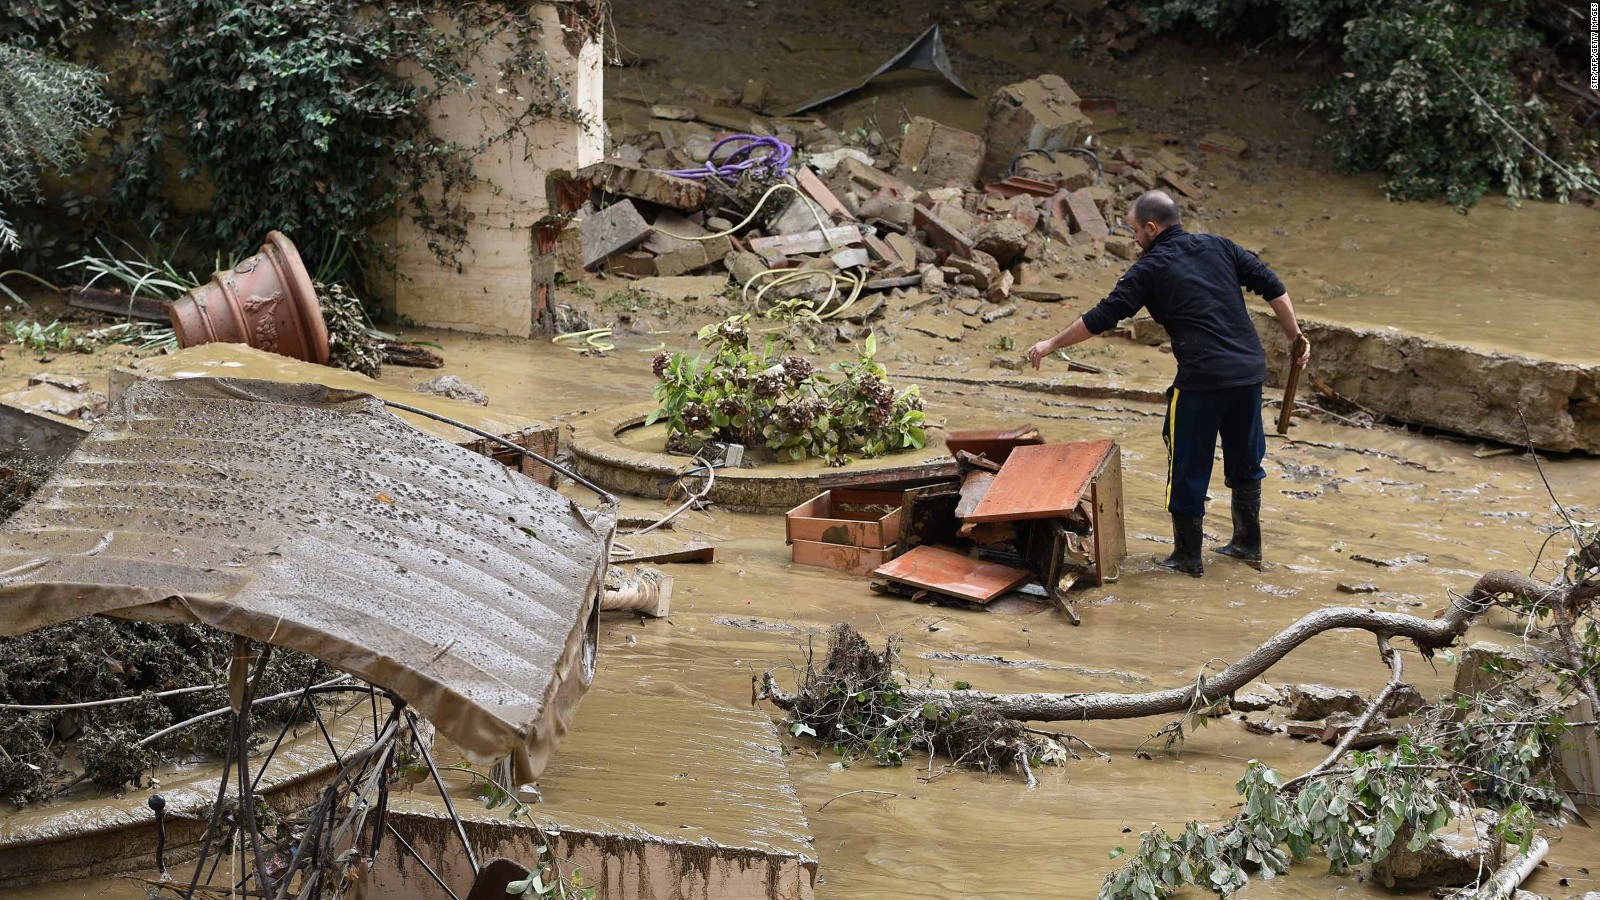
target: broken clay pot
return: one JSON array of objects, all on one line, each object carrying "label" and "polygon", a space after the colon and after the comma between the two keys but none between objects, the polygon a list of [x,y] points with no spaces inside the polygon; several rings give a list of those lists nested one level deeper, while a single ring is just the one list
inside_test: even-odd
[{"label": "broken clay pot", "polygon": [[293,243],[279,231],[271,231],[259,254],[243,260],[230,270],[215,272],[210,282],[191,291],[172,303],[169,314],[180,348],[215,342],[243,343],[262,350],[318,364],[326,364],[329,358],[329,338],[313,283]]}]

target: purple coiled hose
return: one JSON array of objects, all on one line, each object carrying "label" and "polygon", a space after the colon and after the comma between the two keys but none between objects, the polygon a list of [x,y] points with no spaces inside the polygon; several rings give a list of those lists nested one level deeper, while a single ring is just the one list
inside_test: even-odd
[{"label": "purple coiled hose", "polygon": [[[721,139],[713,146],[703,167],[679,170],[658,170],[677,177],[696,179],[714,176],[726,181],[736,181],[746,172],[759,169],[774,177],[781,177],[786,174],[793,155],[793,147],[774,137],[745,134],[736,134]],[[739,145],[718,163],[718,150],[731,143]]]}]

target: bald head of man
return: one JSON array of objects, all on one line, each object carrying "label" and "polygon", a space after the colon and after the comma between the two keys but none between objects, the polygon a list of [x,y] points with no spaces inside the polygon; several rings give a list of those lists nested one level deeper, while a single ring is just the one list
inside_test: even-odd
[{"label": "bald head of man", "polygon": [[1169,227],[1181,225],[1181,209],[1168,193],[1160,190],[1149,190],[1138,196],[1130,208],[1126,218],[1136,240],[1142,248],[1148,249],[1157,237]]}]

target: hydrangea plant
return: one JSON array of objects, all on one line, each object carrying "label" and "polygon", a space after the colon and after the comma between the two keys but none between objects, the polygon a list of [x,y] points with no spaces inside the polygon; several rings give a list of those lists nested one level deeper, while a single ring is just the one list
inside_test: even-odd
[{"label": "hydrangea plant", "polygon": [[661,405],[648,416],[647,423],[666,422],[669,450],[695,452],[712,440],[742,444],[748,449],[766,448],[775,458],[799,461],[812,456],[826,459],[830,465],[845,465],[853,454],[869,458],[907,449],[920,449],[926,445],[922,400],[915,385],[897,391],[887,380],[885,370],[875,362],[876,340],[868,335],[856,360],[842,361],[821,369],[782,340],[769,337],[759,349],[753,348],[746,314],[704,327],[697,335],[706,352],[698,356],[662,351],[653,361],[653,371],[659,381],[654,395]]}]

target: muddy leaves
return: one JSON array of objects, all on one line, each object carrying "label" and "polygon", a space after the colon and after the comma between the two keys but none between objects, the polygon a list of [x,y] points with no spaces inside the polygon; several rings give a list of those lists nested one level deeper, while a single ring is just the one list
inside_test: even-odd
[{"label": "muddy leaves", "polygon": [[[1353,752],[1346,766],[1309,779],[1285,782],[1277,771],[1252,760],[1236,788],[1245,801],[1235,819],[1216,827],[1192,821],[1176,837],[1157,826],[1142,834],[1140,848],[1103,882],[1098,900],[1165,900],[1191,884],[1227,897],[1244,886],[1250,874],[1269,880],[1320,853],[1333,873],[1345,873],[1362,864],[1379,862],[1402,848],[1416,852],[1452,820],[1452,803],[1471,807],[1481,804],[1500,809],[1498,832],[1509,840],[1526,846],[1534,834],[1531,807],[1521,799],[1504,803],[1462,774],[1475,771],[1464,755],[1470,747],[1436,741],[1426,730],[1415,737],[1403,737],[1391,752]],[[1547,771],[1543,780],[1522,769],[1533,798],[1554,787]],[[1502,721],[1508,727],[1538,725],[1513,714]]]},{"label": "muddy leaves", "polygon": [[[145,748],[137,741],[178,721],[228,705],[226,693],[221,688],[158,698],[153,694],[178,688],[226,682],[232,637],[206,626],[148,623],[89,617],[0,640],[0,704],[61,705],[137,696],[133,702],[76,709],[36,711],[0,710],[0,797],[19,805],[47,800],[75,777],[68,767],[74,756],[86,780],[109,791],[137,782],[162,758],[220,755],[229,735],[227,717],[212,718]],[[262,679],[262,694],[279,693],[327,678],[330,672],[321,662],[297,652],[276,652]],[[291,700],[260,706],[255,713],[261,722],[309,719],[311,713]]]},{"label": "muddy leaves", "polygon": [[878,653],[849,625],[841,624],[832,629],[827,660],[821,671],[810,665],[799,693],[788,695],[769,683],[766,695],[791,714],[787,728],[793,736],[813,736],[847,761],[866,757],[883,766],[900,766],[917,750],[951,759],[956,766],[994,772],[1010,767],[1025,768],[1025,760],[1041,764],[1058,764],[1071,756],[1060,743],[1051,738],[1028,733],[1020,723],[979,710],[964,710],[944,701],[911,701],[892,670],[897,658],[893,639]]}]

